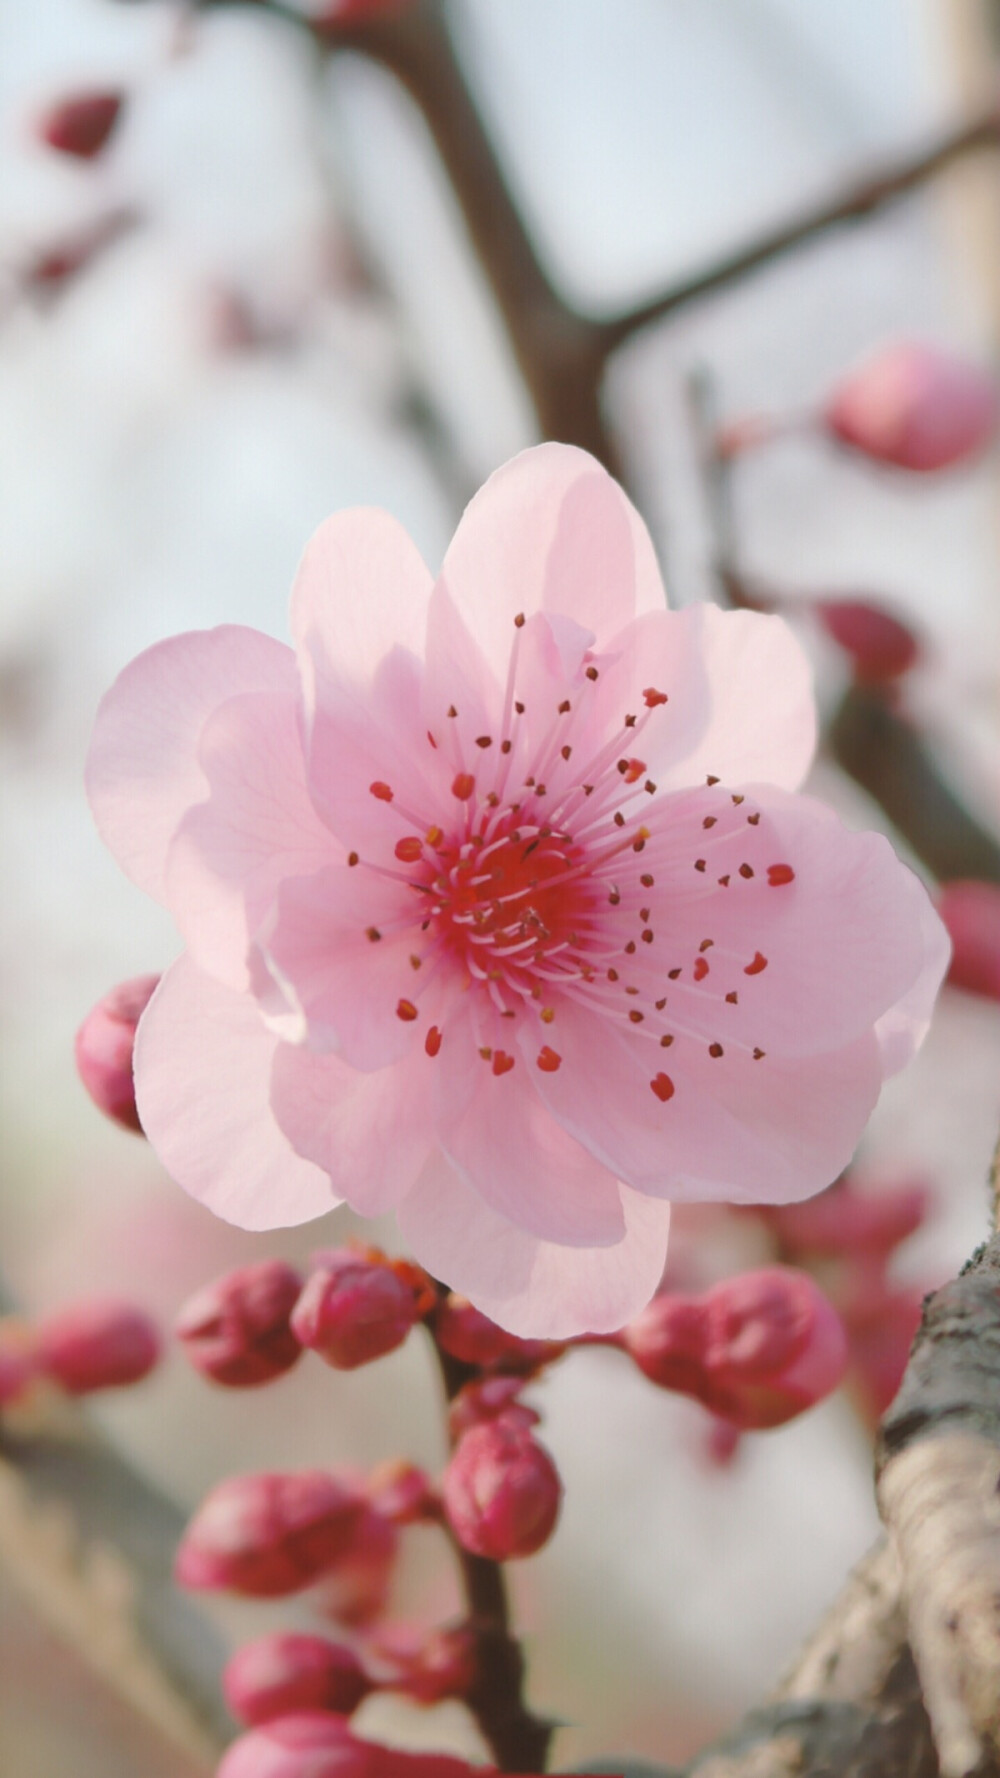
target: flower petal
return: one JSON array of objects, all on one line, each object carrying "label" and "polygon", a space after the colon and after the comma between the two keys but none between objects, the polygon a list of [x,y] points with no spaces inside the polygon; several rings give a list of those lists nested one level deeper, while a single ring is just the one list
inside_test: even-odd
[{"label": "flower petal", "polygon": [[666,1052],[655,1043],[630,1036],[575,1009],[559,1011],[550,1039],[563,1059],[557,1072],[536,1071],[535,1087],[565,1128],[634,1188],[675,1199],[723,1199],[735,1202],[785,1202],[804,1198],[828,1185],[849,1162],[883,1082],[878,1044],[873,1032],[836,1052],[806,1057],[755,1056],[736,1046],[713,1058],[705,1044],[678,1037]]},{"label": "flower petal", "polygon": [[947,929],[927,896],[916,901],[920,920],[925,961],[912,986],[891,1009],[878,1020],[875,1027],[882,1054],[883,1075],[888,1078],[905,1067],[922,1043],[929,1027],[935,1002],[950,962],[952,945]]},{"label": "flower petal", "polygon": [[617,1245],[597,1248],[568,1247],[544,1241],[517,1228],[481,1200],[439,1154],[431,1159],[420,1181],[398,1209],[397,1218],[404,1241],[423,1265],[473,1302],[501,1326],[522,1337],[563,1338],[582,1332],[612,1332],[635,1316],[653,1294],[662,1276],[669,1223],[669,1206],[620,1187],[625,1232]]},{"label": "flower petal", "polygon": [[249,1230],[292,1226],[321,1216],[337,1204],[326,1175],[314,1163],[298,1155],[273,1118],[269,1102],[271,1073],[278,1041],[263,1024],[252,998],[229,990],[182,957],[165,974],[139,1025],[135,1050],[135,1075],[140,1121],[157,1154],[176,1182],[223,1219]]},{"label": "flower petal", "polygon": [[[561,1128],[534,1091],[525,1061],[502,1048],[503,1022],[495,1019],[493,1031],[479,1031],[466,1004],[444,1024],[440,1056],[433,1080],[436,1129],[443,1148],[463,1179],[497,1212],[523,1230],[538,1237],[575,1246],[606,1247],[622,1241],[624,1224],[616,1177]],[[489,1055],[483,1056],[481,1038],[490,1035]],[[504,1072],[494,1073],[495,1058],[502,1057]]]},{"label": "flower petal", "polygon": [[645,610],[663,609],[665,594],[648,531],[619,486],[593,457],[573,447],[549,443],[521,453],[489,479],[467,507],[444,561],[441,580],[487,660],[501,676],[506,666],[515,615],[539,610],[566,615],[602,640]]},{"label": "flower petal", "polygon": [[329,1178],[332,1189],[360,1214],[374,1217],[395,1206],[412,1187],[436,1143],[430,1115],[430,1060],[421,1049],[394,1065],[373,1073],[361,1073],[337,1058],[283,1043],[277,1047],[271,1085],[271,1102],[277,1122],[298,1154],[317,1164]]},{"label": "flower petal", "polygon": [[421,656],[424,645],[427,605],[433,583],[431,574],[405,529],[389,513],[373,508],[357,508],[334,514],[319,527],[305,549],[293,586],[290,623],[295,644],[310,674],[336,685],[352,682],[361,687],[371,680],[381,660],[397,645]]},{"label": "flower petal", "polygon": [[285,877],[312,874],[342,850],[319,818],[308,795],[296,696],[276,693],[244,693],[222,704],[208,719],[202,732],[198,758],[210,787],[210,798],[187,811],[169,848],[166,879],[170,908],[195,964],[235,989],[251,986],[246,959],[252,937]]},{"label": "flower petal", "polygon": [[168,846],[186,810],[204,798],[207,786],[198,758],[199,737],[206,719],[219,704],[244,691],[296,691],[295,657],[288,647],[252,629],[229,625],[209,631],[186,633],[150,647],[123,670],[100,704],[86,769],[87,789],[98,830],[128,876],[160,902],[168,899],[164,876]]}]

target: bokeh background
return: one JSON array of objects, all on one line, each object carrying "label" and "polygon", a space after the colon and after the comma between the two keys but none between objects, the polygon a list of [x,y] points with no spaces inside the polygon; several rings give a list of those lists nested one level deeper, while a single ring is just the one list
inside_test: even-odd
[{"label": "bokeh background", "polygon": [[[92,830],[80,776],[95,705],[113,676],[141,647],[175,631],[233,620],[285,635],[287,591],[305,538],[328,511],[360,502],[391,508],[436,566],[464,500],[490,469],[541,434],[528,389],[424,119],[388,71],[331,33],[324,54],[292,18],[249,4],[200,11],[170,0],[0,0],[0,674],[3,1153],[0,1266],[14,1301],[31,1314],[99,1290],[134,1296],[165,1323],[196,1284],[242,1259],[303,1253],[348,1231],[343,1215],[293,1238],[240,1236],[186,1201],[138,1141],[101,1122],[74,1076],[71,1039],[84,1011],[115,980],[166,965],[176,946],[167,921],[121,878]],[[798,211],[934,139],[1000,86],[995,9],[984,0],[451,0],[443,11],[460,66],[542,266],[563,300],[586,317],[632,309]],[[537,1706],[563,1718],[559,1766],[611,1749],[680,1758],[764,1691],[875,1532],[868,1439],[841,1398],[779,1433],[746,1439],[730,1468],[711,1465],[701,1410],[651,1389],[611,1353],[588,1352],[550,1376],[538,1398],[568,1492],[558,1538],[514,1578]],[[679,605],[711,595],[713,541],[691,405],[691,375],[706,374],[723,417],[765,410],[808,415],[848,365],[890,336],[927,338],[995,366],[1000,325],[1000,154],[971,158],[853,228],[825,235],[631,339],[610,361],[603,394],[611,435]],[[797,594],[837,589],[889,598],[927,637],[922,663],[906,682],[907,711],[970,811],[995,827],[1000,799],[997,455],[935,480],[871,470],[804,425],[742,466],[733,491],[743,564]],[[409,1455],[437,1463],[442,1436],[430,1369],[416,1345],[353,1377],[302,1370],[252,1399],[215,1394],[174,1358],[144,1387],[94,1406],[120,1452],[187,1509],[227,1470]],[[1000,1022],[995,1004],[948,989],[923,1054],[885,1094],[863,1146],[871,1176],[922,1175],[933,1189],[932,1216],[898,1261],[914,1282],[938,1283],[980,1239],[1000,1068]],[[9,1580],[0,1579],[0,1745],[10,1778],[192,1778],[198,1767],[111,1695]],[[94,91],[121,97],[114,131],[91,159],[56,152],[40,122],[63,97]],[[380,1703],[371,1730],[424,1745],[475,1747],[458,1708],[392,1714]],[[440,1551],[428,1541],[405,1578],[401,1610],[454,1608]],[[814,786],[854,822],[885,826],[883,814],[833,764],[820,762]],[[718,1223],[683,1236],[709,1274],[747,1258],[746,1236]],[[804,615],[826,708],[843,687],[844,663]],[[263,1607],[213,1612],[226,1638],[288,1619]]]}]

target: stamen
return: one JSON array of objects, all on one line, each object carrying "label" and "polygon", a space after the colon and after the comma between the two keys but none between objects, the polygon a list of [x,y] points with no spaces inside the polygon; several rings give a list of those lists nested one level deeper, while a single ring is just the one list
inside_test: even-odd
[{"label": "stamen", "polygon": [[769,866],[767,870],[768,883],[772,886],[780,886],[785,885],[793,881],[795,877],[795,872],[789,864],[780,863]]},{"label": "stamen", "polygon": [[721,1058],[724,1054],[722,1045],[716,1041],[709,1045],[708,1054],[714,1059]]},{"label": "stamen", "polygon": [[751,964],[744,967],[744,973],[748,975],[755,975],[761,973],[767,966],[768,959],[761,953],[757,951]]},{"label": "stamen", "polygon": [[436,1057],[440,1050],[442,1041],[442,1034],[437,1025],[430,1027],[426,1035],[424,1047],[428,1057]]},{"label": "stamen", "polygon": [[473,794],[475,787],[475,778],[469,772],[459,772],[453,780],[451,788],[452,794],[457,800],[468,801]]},{"label": "stamen", "polygon": [[347,862],[349,867],[355,867],[360,863],[359,854],[355,851],[351,851],[348,855]]},{"label": "stamen", "polygon": [[556,1072],[561,1065],[562,1057],[547,1045],[540,1050],[537,1059],[537,1065],[542,1072]]},{"label": "stamen", "polygon": [[673,1097],[675,1090],[674,1084],[668,1075],[660,1071],[650,1082],[651,1089],[661,1102],[666,1103]]},{"label": "stamen", "polygon": [[668,698],[666,694],[653,687],[647,687],[642,694],[647,708],[653,708],[668,702]]},{"label": "stamen", "polygon": [[374,781],[369,785],[370,792],[376,799],[388,802],[393,801],[393,792],[389,785],[381,781]]},{"label": "stamen", "polygon": [[423,842],[417,837],[406,837],[397,842],[394,849],[394,855],[400,862],[409,863],[418,861],[423,856]]},{"label": "stamen", "polygon": [[417,1019],[418,1015],[416,1006],[408,1000],[402,998],[397,1002],[396,1014],[399,1019],[405,1022],[411,1022]]}]

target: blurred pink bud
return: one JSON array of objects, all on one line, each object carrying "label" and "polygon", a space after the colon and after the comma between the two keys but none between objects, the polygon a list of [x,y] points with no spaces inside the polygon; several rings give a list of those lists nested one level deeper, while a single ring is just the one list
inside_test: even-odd
[{"label": "blurred pink bud", "polygon": [[320,1608],[341,1625],[357,1629],[366,1627],[385,1612],[399,1552],[399,1532],[392,1520],[366,1503],[366,1509],[353,1532],[349,1549],[322,1581]]},{"label": "blurred pink bud", "polygon": [[391,1683],[392,1690],[404,1691],[422,1705],[432,1705],[449,1698],[464,1698],[475,1684],[478,1672],[478,1644],[476,1634],[467,1623],[437,1628],[421,1638],[414,1647],[402,1654],[397,1653],[398,1670]]},{"label": "blurred pink bud", "polygon": [[175,1560],[175,1576],[180,1585],[191,1589],[226,1590],[254,1597],[280,1596],[310,1585],[351,1554],[356,1535],[369,1510],[359,1491],[327,1471],[312,1470],[294,1473],[261,1473],[227,1478],[209,1493],[185,1531]]},{"label": "blurred pink bud", "polygon": [[472,1428],[461,1438],[445,1470],[441,1489],[446,1517],[459,1543],[472,1553],[497,1561],[532,1555],[548,1541],[558,1517],[562,1486],[552,1459],[525,1427],[502,1417]]},{"label": "blurred pink bud", "polygon": [[358,1739],[341,1716],[314,1711],[301,1711],[273,1720],[241,1737],[228,1749],[216,1771],[216,1778],[485,1778],[496,1771],[494,1767],[470,1766],[464,1761],[438,1754],[409,1754]]},{"label": "blurred pink bud", "polygon": [[640,1315],[622,1331],[621,1342],[642,1372],[657,1386],[690,1394],[700,1394],[703,1378],[703,1353],[706,1334],[704,1303],[702,1299],[664,1292],[654,1297]]},{"label": "blurred pink bud", "polygon": [[238,1269],[199,1290],[182,1308],[175,1323],[175,1332],[193,1366],[207,1378],[226,1387],[242,1388],[264,1384],[288,1371],[300,1357],[302,1348],[290,1327],[290,1317],[301,1290],[301,1277],[292,1267],[277,1259]]},{"label": "blurred pink bud", "polygon": [[743,1437],[743,1430],[731,1421],[714,1414],[710,1414],[707,1432],[703,1448],[705,1456],[712,1467],[723,1469],[728,1468],[732,1465],[738,1453]]},{"label": "blurred pink bud", "polygon": [[133,1078],[133,1051],[137,1024],[160,978],[155,975],[143,975],[122,983],[101,999],[87,1016],[76,1034],[75,1053],[79,1077],[95,1105],[108,1116],[126,1128],[141,1132],[136,1106]]},{"label": "blurred pink bud", "polygon": [[11,1318],[0,1321],[0,1408],[11,1405],[25,1395],[38,1373],[39,1363],[37,1350],[32,1332],[25,1324]]},{"label": "blurred pink bud", "polygon": [[437,1493],[425,1471],[405,1459],[391,1459],[373,1469],[368,1480],[368,1497],[374,1510],[395,1525],[436,1522],[440,1515],[440,1502]]},{"label": "blurred pink bud", "polygon": [[994,1000],[1000,1000],[1000,886],[976,880],[957,880],[944,885],[938,903],[938,911],[952,939],[952,956],[947,979],[952,985]]},{"label": "blurred pink bud", "polygon": [[916,636],[907,623],[879,604],[865,599],[830,599],[816,600],[814,608],[819,621],[830,636],[850,658],[855,678],[860,684],[877,685],[892,681],[913,667],[919,658],[921,650]]},{"label": "blurred pink bud", "polygon": [[846,1314],[849,1335],[851,1384],[867,1423],[874,1428],[895,1396],[907,1365],[913,1341],[921,1322],[923,1294],[917,1287],[898,1290],[886,1290],[880,1297],[871,1299],[865,1315]]},{"label": "blurred pink bud", "polygon": [[465,1385],[451,1403],[448,1418],[450,1435],[456,1440],[473,1427],[503,1416],[507,1422],[529,1427],[538,1424],[540,1417],[536,1411],[516,1399],[526,1380],[516,1376],[490,1376],[480,1381]]},{"label": "blurred pink bud", "polygon": [[42,1321],[37,1328],[38,1367],[73,1395],[136,1383],[151,1371],[160,1356],[161,1344],[156,1326],[140,1308],[118,1300],[95,1300],[74,1305]]},{"label": "blurred pink bud", "polygon": [[420,1316],[418,1289],[406,1272],[415,1270],[404,1265],[403,1274],[379,1250],[344,1247],[315,1256],[319,1262],[302,1291],[291,1318],[293,1332],[302,1345],[316,1351],[333,1368],[354,1369],[400,1347]]},{"label": "blurred pink bud", "polygon": [[123,100],[121,92],[84,92],[59,101],[40,120],[38,129],[41,139],[50,147],[58,152],[80,159],[94,159],[106,145],[121,115]]},{"label": "blurred pink bud", "polygon": [[296,1711],[317,1709],[349,1715],[374,1687],[352,1649],[317,1635],[274,1633],[263,1635],[240,1648],[226,1664],[222,1682],[227,1705],[236,1718],[250,1727]]},{"label": "blurred pink bud", "polygon": [[867,456],[911,471],[928,472],[950,466],[984,449],[995,433],[1000,413],[996,383],[986,372],[937,348],[914,342],[902,342],[888,345],[844,379],[832,395],[824,415],[826,427],[837,439]]},{"label": "blurred pink bud", "polygon": [[840,1318],[811,1276],[789,1267],[770,1267],[723,1281],[706,1294],[705,1388],[700,1393],[707,1406],[742,1427],[760,1429],[780,1425],[819,1402],[842,1381],[848,1355],[847,1336]]},{"label": "blurred pink bud", "polygon": [[811,1199],[788,1205],[762,1207],[760,1213],[786,1250],[793,1254],[808,1253],[830,1257],[851,1257],[863,1252],[884,1255],[912,1234],[924,1223],[931,1198],[928,1186],[920,1180],[908,1180],[859,1193],[846,1177]]},{"label": "blurred pink bud", "polygon": [[535,1339],[521,1339],[498,1326],[460,1294],[451,1291],[438,1306],[433,1321],[435,1339],[443,1351],[464,1363],[481,1367],[499,1367],[512,1372],[531,1372],[561,1356],[565,1349],[565,1343]]}]

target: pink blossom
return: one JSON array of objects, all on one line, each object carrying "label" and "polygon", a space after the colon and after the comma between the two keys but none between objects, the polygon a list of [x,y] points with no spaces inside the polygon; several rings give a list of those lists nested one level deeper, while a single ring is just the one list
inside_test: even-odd
[{"label": "pink blossom", "polygon": [[137,1306],[114,1299],[97,1299],[72,1305],[43,1320],[35,1331],[38,1367],[71,1394],[84,1394],[97,1390],[130,1385],[142,1379],[155,1367],[161,1352],[159,1332],[147,1314]]},{"label": "pink blossom", "polygon": [[307,548],[292,595],[293,650],[245,627],[184,635],[154,646],[125,669],[101,706],[87,773],[97,825],[129,875],[171,909],[188,950],[166,974],[139,1027],[135,1066],[142,1126],[173,1177],[218,1214],[249,1229],[302,1223],[345,1199],[363,1215],[395,1208],[403,1238],[420,1263],[513,1333],[557,1338],[618,1328],[649,1299],[663,1270],[670,1198],[789,1202],[823,1188],[847,1163],[887,1075],[907,1061],[925,1031],[948,946],[924,890],[880,835],[853,833],[817,802],[794,794],[813,756],[815,717],[808,662],[780,618],[705,606],[669,613],[648,533],[618,486],[584,452],[544,444],[497,471],[467,508],[436,583],[396,521],[371,509],[329,518]]},{"label": "pink blossom", "polygon": [[446,1519],[459,1543],[472,1553],[498,1562],[535,1554],[551,1537],[559,1512],[563,1485],[548,1452],[534,1439],[530,1428],[512,1414],[475,1424],[461,1436],[441,1480]]},{"label": "pink blossom", "polygon": [[177,1552],[175,1574],[180,1586],[198,1590],[229,1590],[252,1597],[278,1597],[309,1586],[338,1563],[352,1559],[358,1532],[371,1515],[359,1491],[331,1472],[312,1470],[285,1474],[269,1472],[229,1477],[210,1491],[189,1524]]},{"label": "pink blossom", "polygon": [[133,1073],[133,1054],[137,1024],[157,985],[159,976],[147,974],[123,982],[101,998],[83,1021],[75,1036],[75,1060],[81,1081],[95,1105],[109,1117],[126,1128],[142,1133],[136,1106]]},{"label": "pink blossom", "polygon": [[290,1318],[302,1288],[302,1280],[293,1267],[277,1259],[238,1269],[204,1286],[181,1307],[174,1329],[191,1363],[202,1375],[225,1387],[239,1388],[260,1386],[289,1371],[301,1357],[302,1347],[291,1328]]},{"label": "pink blossom", "polygon": [[827,427],[839,441],[870,457],[911,471],[928,472],[942,469],[977,454],[994,438],[1000,418],[1000,399],[995,381],[985,371],[929,344],[903,341],[889,344],[848,375],[834,392],[824,415]]},{"label": "pink blossom", "polygon": [[223,1676],[223,1692],[233,1716],[249,1726],[300,1710],[321,1709],[349,1715],[373,1688],[356,1654],[346,1646],[313,1634],[268,1633],[240,1647],[227,1663]]},{"label": "pink blossom", "polygon": [[320,1255],[321,1263],[311,1274],[295,1306],[291,1326],[300,1343],[316,1352],[335,1369],[355,1369],[401,1346],[419,1318],[419,1304],[413,1283],[376,1249],[357,1250],[347,1247]]},{"label": "pink blossom", "polygon": [[226,1751],[215,1778],[486,1778],[496,1770],[492,1767],[472,1767],[466,1762],[446,1755],[407,1753],[365,1741],[355,1736],[342,1716],[306,1709],[275,1719],[241,1737]]}]

